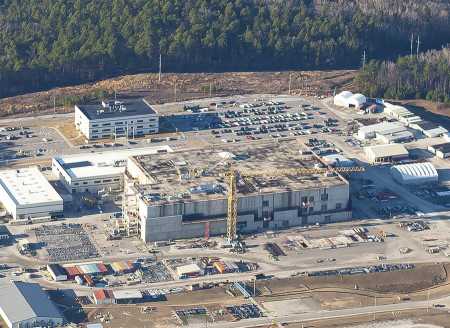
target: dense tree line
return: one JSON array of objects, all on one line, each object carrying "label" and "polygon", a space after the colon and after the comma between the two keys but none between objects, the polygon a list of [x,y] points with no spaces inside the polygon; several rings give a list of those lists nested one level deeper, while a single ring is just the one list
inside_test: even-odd
[{"label": "dense tree line", "polygon": [[405,56],[398,58],[396,62],[388,61],[371,61],[361,69],[355,81],[361,91],[366,93],[371,96],[380,96],[388,98],[402,99],[409,98],[422,98],[435,101],[450,103],[450,48],[445,48],[439,51],[434,50],[423,53],[418,56]]},{"label": "dense tree line", "polygon": [[449,2],[445,0],[404,0],[400,1],[384,0],[38,0],[0,0],[0,97],[32,90],[42,89],[57,85],[77,83],[123,73],[158,70],[160,52],[165,70],[178,71],[278,70],[286,69],[358,67],[363,51],[371,58],[383,58],[395,56],[408,51],[410,35],[421,33],[422,49],[439,47],[450,39]]}]

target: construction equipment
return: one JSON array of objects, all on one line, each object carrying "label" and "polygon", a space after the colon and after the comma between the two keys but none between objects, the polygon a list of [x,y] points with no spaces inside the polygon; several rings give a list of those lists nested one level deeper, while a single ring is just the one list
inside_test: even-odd
[{"label": "construction equipment", "polygon": [[236,240],[237,236],[237,185],[236,181],[238,173],[237,171],[232,169],[232,170],[228,171],[226,175],[228,187],[228,204],[227,227],[227,238],[230,243],[235,240]]},{"label": "construction equipment", "polygon": [[323,174],[363,172],[366,168],[362,167],[339,167],[335,168],[329,167],[318,168],[306,168],[284,169],[273,171],[268,170],[264,171],[239,171],[233,168],[229,169],[226,174],[226,180],[228,187],[228,191],[227,195],[228,201],[227,232],[227,239],[230,243],[237,240],[237,180],[239,177],[246,178],[261,176],[270,176],[277,177],[289,175],[307,175],[325,173]]}]

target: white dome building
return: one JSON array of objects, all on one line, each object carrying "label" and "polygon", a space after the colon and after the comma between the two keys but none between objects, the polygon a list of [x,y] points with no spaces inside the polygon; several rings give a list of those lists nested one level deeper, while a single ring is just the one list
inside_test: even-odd
[{"label": "white dome building", "polygon": [[335,96],[334,99],[334,105],[341,107],[354,108],[359,108],[364,105],[367,101],[367,99],[364,95],[357,93],[359,94],[354,94],[349,91],[343,91]]}]

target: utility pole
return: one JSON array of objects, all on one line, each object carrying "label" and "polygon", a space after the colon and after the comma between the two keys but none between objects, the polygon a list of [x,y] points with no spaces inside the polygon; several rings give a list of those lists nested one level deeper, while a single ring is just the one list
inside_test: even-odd
[{"label": "utility pole", "polygon": [[289,89],[288,94],[291,95],[291,89],[292,77],[292,73],[290,73],[289,76],[289,84],[288,91]]},{"label": "utility pole", "polygon": [[377,298],[375,295],[375,303],[373,315],[373,321],[377,320],[376,319],[376,310],[377,302]]},{"label": "utility pole", "polygon": [[412,59],[413,53],[413,47],[414,39],[414,35],[412,32],[410,42],[410,56]]},{"label": "utility pole", "polygon": [[114,96],[115,102],[117,99],[117,92],[118,91],[114,90]]},{"label": "utility pole", "polygon": [[176,102],[177,99],[177,84],[175,80],[174,85],[174,96]]},{"label": "utility pole", "polygon": [[212,84],[210,81],[209,86],[209,97],[212,97]]},{"label": "utility pole", "polygon": [[56,113],[56,96],[53,96],[53,101],[54,113]]},{"label": "utility pole", "polygon": [[159,82],[161,82],[162,68],[162,55],[160,51],[159,58]]},{"label": "utility pole", "polygon": [[364,68],[365,67],[366,59],[366,52],[364,49],[363,54],[362,67]]},{"label": "utility pole", "polygon": [[420,46],[420,35],[418,35],[417,42],[417,58],[419,56]]}]

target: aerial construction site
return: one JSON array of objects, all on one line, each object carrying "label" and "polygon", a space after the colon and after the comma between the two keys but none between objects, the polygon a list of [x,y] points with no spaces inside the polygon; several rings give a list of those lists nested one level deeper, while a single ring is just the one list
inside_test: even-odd
[{"label": "aerial construction site", "polygon": [[[154,156],[136,156],[130,158],[127,172],[133,180],[141,223],[141,237],[145,242],[186,238],[196,238],[211,235],[218,235],[227,233],[227,216],[230,212],[228,205],[236,199],[237,222],[236,227],[238,233],[249,233],[272,229],[288,228],[295,226],[344,221],[352,216],[349,206],[349,185],[344,177],[326,168],[325,164],[308,150],[308,155],[301,155],[299,151],[301,145],[294,141],[281,144],[274,142],[269,144],[243,147],[226,147],[175,152]],[[236,185],[236,194],[228,196],[230,178]],[[236,176],[229,176],[231,171],[235,171]]]},{"label": "aerial construction site", "polygon": [[[9,140],[1,154],[0,195],[2,223],[0,230],[0,281],[11,294],[21,290],[11,280],[41,286],[63,315],[51,320],[85,327],[92,323],[113,328],[126,326],[160,328],[189,327],[341,327],[382,323],[388,326],[426,324],[448,327],[448,278],[450,181],[446,127],[419,123],[422,118],[399,106],[344,92],[334,98],[284,95],[260,95],[234,96],[152,105],[147,101],[148,113],[135,110],[127,99],[104,100],[92,120],[87,116],[81,119],[89,129],[89,134],[77,128],[73,114],[47,117],[37,121],[24,119],[20,125],[0,120],[0,127]],[[15,317],[0,294],[0,305],[5,323]]]}]

